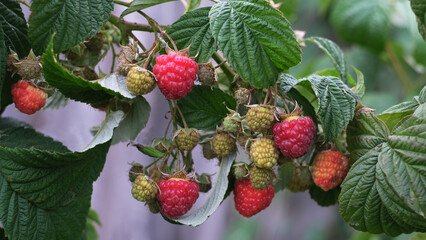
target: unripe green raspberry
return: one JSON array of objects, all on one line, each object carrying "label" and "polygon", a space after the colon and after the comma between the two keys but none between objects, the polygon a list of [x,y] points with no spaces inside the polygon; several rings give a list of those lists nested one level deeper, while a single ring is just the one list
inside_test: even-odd
[{"label": "unripe green raspberry", "polygon": [[132,190],[132,194],[135,199],[139,201],[146,202],[155,199],[156,196],[158,192],[158,189],[155,183],[145,175],[139,175],[135,180],[133,184]]},{"label": "unripe green raspberry", "polygon": [[263,137],[251,144],[250,151],[250,159],[255,163],[257,167],[264,168],[271,168],[276,164],[279,157],[279,152],[275,146],[275,145],[274,141],[268,138],[264,137]]},{"label": "unripe green raspberry", "polygon": [[132,67],[128,73],[127,78],[126,85],[128,89],[132,92],[137,95],[143,95],[148,93],[152,91],[156,86],[156,81],[155,77],[153,73],[141,67],[137,66],[133,67]]},{"label": "unripe green raspberry", "polygon": [[225,132],[217,132],[214,136],[212,142],[212,148],[214,153],[220,158],[229,155],[230,153],[236,149],[236,140],[227,133]]},{"label": "unripe green raspberry", "polygon": [[23,80],[28,80],[36,78],[41,76],[42,71],[42,67],[40,62],[39,60],[27,57],[23,59],[23,60],[19,62],[14,64],[14,65],[17,69],[17,74],[21,76]]},{"label": "unripe green raspberry", "polygon": [[223,125],[226,131],[234,133],[235,132],[238,130],[238,124],[237,122],[233,120],[231,116],[226,116],[228,117],[225,117],[223,121]]},{"label": "unripe green raspberry", "polygon": [[198,81],[202,83],[202,85],[211,86],[216,82],[216,75],[215,70],[211,63],[199,63],[198,66]]},{"label": "unripe green raspberry", "polygon": [[245,88],[238,88],[238,89],[234,91],[234,97],[237,103],[237,104],[244,105],[248,104],[250,94],[250,90],[249,90]]},{"label": "unripe green raspberry", "polygon": [[269,108],[264,107],[260,106],[255,106],[257,107],[250,108],[247,113],[246,116],[247,124],[252,131],[256,132],[263,133],[267,131],[271,128],[272,124],[274,121],[274,116],[272,110]]},{"label": "unripe green raspberry", "polygon": [[182,128],[177,131],[174,136],[178,149],[182,151],[192,151],[198,143],[200,138],[200,134],[198,133],[196,129],[190,128]]},{"label": "unripe green raspberry", "polygon": [[292,192],[303,192],[307,190],[313,182],[311,173],[309,169],[309,166],[301,166],[297,164],[298,165],[294,165],[293,176],[291,180],[286,187],[288,189]]},{"label": "unripe green raspberry", "polygon": [[217,157],[217,156],[213,151],[212,147],[212,143],[210,141],[202,144],[202,149],[203,155],[205,158],[209,160]]},{"label": "unripe green raspberry", "polygon": [[156,214],[160,212],[160,207],[158,201],[150,201],[148,204],[149,209],[151,213]]},{"label": "unripe green raspberry", "polygon": [[255,166],[251,169],[249,177],[252,185],[255,189],[262,190],[266,189],[268,186],[272,184],[276,176],[273,170],[269,169],[259,168]]}]

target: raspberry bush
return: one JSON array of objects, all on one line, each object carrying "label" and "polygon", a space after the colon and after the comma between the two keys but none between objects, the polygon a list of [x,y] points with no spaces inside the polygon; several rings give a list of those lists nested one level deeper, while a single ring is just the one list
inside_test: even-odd
[{"label": "raspberry bush", "polygon": [[[223,200],[233,195],[236,210],[245,217],[250,217],[267,208],[280,191],[302,192],[308,190],[312,199],[322,206],[338,204],[339,214],[355,229],[376,234],[384,233],[390,236],[426,231],[426,185],[426,99],[424,50],[418,50],[426,38],[425,5],[421,0],[411,0],[411,7],[418,20],[417,38],[413,44],[397,46],[398,39],[390,40],[390,30],[400,31],[388,10],[396,6],[379,0],[340,0],[332,6],[327,4],[331,25],[340,39],[368,49],[391,67],[408,93],[415,97],[391,107],[379,114],[365,104],[366,85],[370,85],[358,68],[348,69],[344,52],[337,44],[326,38],[295,30],[287,19],[288,9],[268,0],[230,0],[225,2],[213,1],[209,7],[199,7],[201,0],[185,3],[186,11],[176,22],[161,25],[143,9],[168,1],[145,4],[142,0],[128,2],[116,1],[34,0],[30,3],[14,0],[0,2],[0,115],[9,104],[28,115],[65,106],[69,100],[85,103],[105,112],[105,119],[85,148],[78,152],[71,151],[61,143],[38,132],[29,125],[7,117],[0,117],[0,221],[4,229],[0,235],[9,239],[84,239],[93,211],[89,209],[93,183],[101,174],[110,145],[122,142],[136,148],[150,159],[149,163],[133,163],[129,173],[129,192],[154,214],[159,213],[170,223],[198,226],[207,220],[220,206]],[[169,121],[163,136],[156,136],[149,145],[136,142],[137,137],[154,111],[143,95],[161,93],[170,108],[167,112],[157,113]],[[308,57],[302,61],[302,53],[309,52],[307,44],[323,51],[333,67],[314,71]],[[202,162],[209,159],[220,166],[207,173],[198,173],[193,161]],[[134,35],[136,31],[154,33],[153,45],[148,46]],[[109,72],[101,72],[97,67],[101,60],[110,57],[114,62]],[[139,14],[148,24],[126,21],[126,14]],[[127,7],[119,17],[111,13],[115,4]],[[192,209],[200,194],[210,195],[197,209]],[[204,157],[193,156],[193,148],[202,148]],[[30,7],[31,15],[26,20],[22,7]],[[408,75],[403,71],[406,67],[412,68]]]}]

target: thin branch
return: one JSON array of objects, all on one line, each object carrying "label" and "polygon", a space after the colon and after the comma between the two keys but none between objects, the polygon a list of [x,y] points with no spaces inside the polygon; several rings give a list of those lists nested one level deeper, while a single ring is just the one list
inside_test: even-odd
[{"label": "thin branch", "polygon": [[234,80],[235,73],[233,71],[227,64],[224,64],[224,61],[220,55],[216,52],[215,52],[212,57],[216,62],[216,63],[220,64],[220,67],[224,73],[232,83],[233,79]]}]

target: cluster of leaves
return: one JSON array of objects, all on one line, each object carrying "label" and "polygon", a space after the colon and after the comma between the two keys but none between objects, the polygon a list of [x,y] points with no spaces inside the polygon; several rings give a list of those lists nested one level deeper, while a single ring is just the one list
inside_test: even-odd
[{"label": "cluster of leaves", "polygon": [[[286,18],[266,0],[232,0],[218,3],[211,7],[197,8],[201,1],[190,0],[185,14],[168,28],[167,32],[180,50],[189,46],[190,55],[196,57],[196,62],[207,62],[212,59],[221,64],[223,79],[219,87],[197,86],[178,103],[189,127],[205,130],[214,130],[228,113],[227,108],[235,109],[235,101],[230,95],[235,73],[245,82],[258,89],[266,89],[278,84],[278,93],[298,103],[322,130],[325,143],[339,140],[347,128],[347,143],[353,165],[342,187],[339,199],[339,209],[344,219],[356,229],[393,236],[403,233],[426,230],[424,192],[426,157],[426,87],[413,101],[401,103],[376,116],[362,108],[355,110],[365,91],[363,75],[356,69],[357,79],[356,83],[349,74],[342,51],[331,41],[317,36],[298,41]],[[106,117],[91,141],[82,152],[72,152],[60,143],[37,132],[26,124],[7,118],[0,118],[0,220],[9,239],[85,239],[94,227],[87,221],[93,184],[102,170],[110,144],[133,140],[145,126],[150,114],[150,106],[144,97],[132,94],[125,86],[126,78],[115,72],[95,81],[89,81],[73,74],[59,57],[59,53],[72,50],[78,52],[78,46],[101,30],[111,29],[108,24],[115,24],[123,44],[128,41],[127,26],[110,15],[115,1],[62,1],[36,0],[32,2],[28,26],[17,0],[4,0],[0,5],[0,113],[11,103],[10,86],[20,78],[6,70],[6,58],[10,48],[22,58],[32,49],[38,55],[42,55],[43,76],[46,82],[67,98],[105,108]],[[388,34],[389,28],[375,28],[374,24],[352,21],[351,14],[345,12],[353,1],[341,0],[336,7],[331,17],[343,39],[351,33],[362,32],[365,38],[346,39],[378,49]],[[189,215],[178,219],[175,223],[197,226],[205,221],[228,195],[232,184],[230,169],[236,157],[234,153],[222,159],[216,181],[208,199],[200,209]],[[288,70],[301,62],[301,41],[315,44],[326,53],[335,67],[298,79],[288,74]],[[386,2],[363,0],[363,8],[357,8],[352,14],[375,12],[378,21],[386,21]],[[326,193],[313,187],[309,194],[322,206],[336,203],[340,189]],[[424,39],[426,5],[419,0],[410,2],[419,22],[419,29]],[[121,16],[168,1],[134,0]],[[289,181],[291,169],[285,164],[279,170],[280,180],[276,189],[282,190]],[[89,61],[90,56],[82,56],[83,64],[93,66],[102,58],[95,56],[95,61]],[[369,34],[382,33],[383,37],[370,42]],[[145,154],[158,156],[158,152],[147,153],[151,148],[145,148]],[[227,60],[222,64],[219,50]],[[155,31],[153,26],[148,26],[145,31]],[[98,221],[95,215],[91,220]]]}]

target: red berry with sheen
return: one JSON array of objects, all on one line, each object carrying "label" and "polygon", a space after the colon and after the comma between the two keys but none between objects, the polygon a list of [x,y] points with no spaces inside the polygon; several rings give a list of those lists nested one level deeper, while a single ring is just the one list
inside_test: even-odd
[{"label": "red berry with sheen", "polygon": [[276,123],[272,128],[273,133],[276,146],[280,149],[283,155],[289,158],[298,158],[306,154],[312,144],[314,140],[315,132],[315,125],[310,117],[303,117],[295,118],[294,116],[287,119],[290,119],[280,123]]},{"label": "red berry with sheen", "polygon": [[250,217],[256,214],[265,209],[270,205],[275,194],[275,191],[272,185],[270,185],[263,190],[258,190],[253,187],[251,183],[249,177],[244,179],[239,180],[235,183],[234,194],[234,198],[236,210],[245,217]]},{"label": "red berry with sheen", "polygon": [[168,55],[161,55],[156,58],[156,63],[153,69],[153,71],[157,79],[159,88],[160,90],[167,99],[177,100],[186,96],[186,94],[190,92],[194,85],[194,81],[195,81],[197,77],[198,67],[197,63],[191,59],[187,57],[176,54],[170,54]]},{"label": "red berry with sheen", "polygon": [[350,160],[341,153],[337,151],[328,150],[321,152],[315,157],[312,168],[312,176],[314,181],[317,186],[321,188],[325,191],[332,189],[337,186],[343,181],[347,174],[349,170],[349,166]]},{"label": "red berry with sheen", "polygon": [[20,80],[16,83],[12,85],[11,93],[13,97],[13,101],[15,102],[15,107],[22,112],[30,115],[33,114],[42,108],[45,104],[47,97],[48,97],[47,93],[40,89],[33,86],[27,81]]},{"label": "red berry with sheen", "polygon": [[190,210],[198,198],[199,196],[199,186],[197,182],[193,180],[189,180],[174,178],[167,180],[161,180],[157,183],[160,190],[158,195],[158,199],[160,203],[161,208],[161,212],[165,215],[170,218],[177,218],[182,216]]}]

